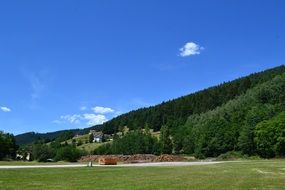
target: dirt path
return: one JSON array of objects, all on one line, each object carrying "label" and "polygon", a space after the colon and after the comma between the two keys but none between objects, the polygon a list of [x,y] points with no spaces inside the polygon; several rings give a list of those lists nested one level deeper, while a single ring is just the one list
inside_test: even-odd
[{"label": "dirt path", "polygon": [[202,165],[206,165],[222,163],[223,162],[153,162],[151,163],[139,163],[131,164],[115,165],[118,166],[122,166],[126,167],[133,166],[139,167],[142,166],[140,167],[162,166],[189,166]]},{"label": "dirt path", "polygon": [[[110,166],[94,164],[93,167],[149,167],[170,166],[189,166],[202,165],[206,165],[222,163],[224,162],[154,162],[152,163],[143,163],[125,164],[121,164]],[[16,169],[35,168],[68,168],[85,167],[88,165],[86,164],[70,164],[66,165],[20,165],[14,166],[12,165],[0,166],[0,169]]]}]

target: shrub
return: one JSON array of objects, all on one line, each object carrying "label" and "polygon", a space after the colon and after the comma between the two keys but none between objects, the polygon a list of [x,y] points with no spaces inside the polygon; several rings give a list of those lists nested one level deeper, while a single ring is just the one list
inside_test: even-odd
[{"label": "shrub", "polygon": [[83,144],[82,140],[80,140],[77,142],[77,146],[81,146]]},{"label": "shrub", "polygon": [[49,146],[45,144],[37,143],[33,145],[32,150],[33,158],[38,161],[41,162],[45,162],[49,159],[53,158],[55,154],[54,149],[53,149]]},{"label": "shrub", "polygon": [[62,160],[72,162],[76,162],[83,154],[83,152],[75,148],[74,146],[68,145],[69,146],[65,146],[58,149],[56,153],[55,160],[57,161]]},{"label": "shrub", "polygon": [[218,156],[217,159],[218,160],[234,160],[246,158],[246,156],[241,154],[241,152],[231,151],[226,153],[225,153]]}]

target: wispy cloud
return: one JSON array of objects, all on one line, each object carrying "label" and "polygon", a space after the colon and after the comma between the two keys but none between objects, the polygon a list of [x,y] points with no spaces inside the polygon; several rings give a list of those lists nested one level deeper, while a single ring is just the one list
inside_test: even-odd
[{"label": "wispy cloud", "polygon": [[72,114],[74,115],[64,115],[59,118],[63,121],[66,121],[72,124],[79,124],[82,119],[82,116],[77,114]]},{"label": "wispy cloud", "polygon": [[180,53],[178,54],[182,57],[185,57],[195,55],[199,55],[204,48],[205,47],[202,47],[199,45],[193,42],[187,42],[183,47],[179,49]]},{"label": "wispy cloud", "polygon": [[41,78],[38,76],[34,74],[29,77],[32,90],[32,91],[31,95],[32,99],[38,99],[45,88],[45,86]]},{"label": "wispy cloud", "polygon": [[29,103],[29,108],[32,109],[36,109],[40,108],[39,102],[43,97],[49,93],[48,88],[53,80],[54,79],[49,70],[45,69],[37,69],[37,70],[26,68],[28,67],[23,67],[22,69],[21,67],[21,72],[24,78],[28,85],[30,102]]},{"label": "wispy cloud", "polygon": [[88,109],[86,106],[81,106],[80,109],[82,111],[84,111]]},{"label": "wispy cloud", "polygon": [[12,110],[10,108],[3,106],[4,107],[0,107],[0,109],[4,112],[11,112]]},{"label": "wispy cloud", "polygon": [[93,107],[92,109],[95,113],[100,114],[105,114],[112,113],[115,111],[112,109],[107,107],[95,106],[97,107]]}]

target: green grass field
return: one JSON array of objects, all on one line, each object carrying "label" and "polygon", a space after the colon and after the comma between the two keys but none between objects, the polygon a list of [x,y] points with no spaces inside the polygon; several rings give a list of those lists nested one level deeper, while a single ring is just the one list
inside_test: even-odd
[{"label": "green grass field", "polygon": [[165,189],[173,189],[177,190],[184,189],[204,189],[208,190],[213,189],[221,190],[240,189],[285,189],[285,160],[262,160],[258,161],[247,161],[223,163],[214,165],[179,167],[118,167],[114,168],[110,167],[76,168],[25,169],[0,169],[0,189],[80,189],[121,189],[125,190],[144,189],[148,190]]}]

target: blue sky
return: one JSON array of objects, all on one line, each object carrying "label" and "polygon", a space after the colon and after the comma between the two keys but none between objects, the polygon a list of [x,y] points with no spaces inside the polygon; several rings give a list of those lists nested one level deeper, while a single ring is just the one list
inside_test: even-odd
[{"label": "blue sky", "polygon": [[105,121],[119,114],[141,107],[152,105],[227,81],[285,63],[285,1],[279,0],[223,0],[211,1],[170,0],[118,1],[114,0],[94,1],[51,0],[41,1],[32,0],[22,1],[9,0],[0,2],[0,125],[0,130],[17,134],[29,131],[43,132],[73,128],[81,128]]}]

